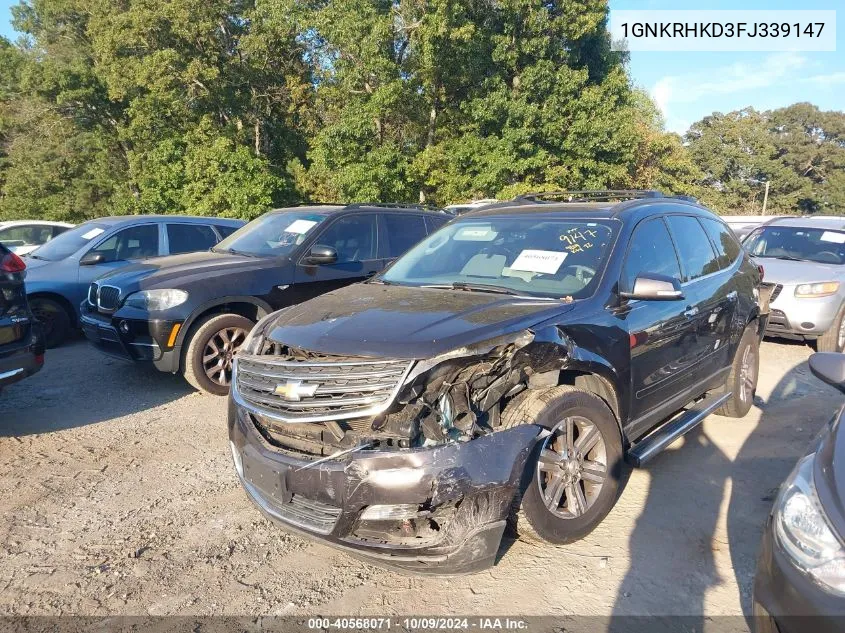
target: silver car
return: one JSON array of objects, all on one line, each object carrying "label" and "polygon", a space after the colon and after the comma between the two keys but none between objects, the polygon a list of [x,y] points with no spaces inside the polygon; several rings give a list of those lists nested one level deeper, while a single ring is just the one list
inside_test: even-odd
[{"label": "silver car", "polygon": [[845,240],[845,217],[796,217],[775,219],[757,228],[748,236],[743,245],[757,263],[763,266],[765,282],[775,284],[770,301],[771,310],[766,331],[768,335],[811,341],[816,341],[817,350],[842,352],[845,347]]}]

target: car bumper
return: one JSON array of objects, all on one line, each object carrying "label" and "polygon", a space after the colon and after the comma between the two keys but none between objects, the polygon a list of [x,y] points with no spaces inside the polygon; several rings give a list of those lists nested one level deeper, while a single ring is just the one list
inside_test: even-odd
[{"label": "car bumper", "polygon": [[[491,566],[495,561],[509,513],[518,490],[526,462],[536,442],[540,428],[528,424],[463,443],[399,451],[362,451],[316,464],[274,447],[259,433],[249,413],[229,398],[228,431],[236,469],[248,496],[267,517],[290,531],[314,538],[385,567],[420,574],[445,575],[471,573]],[[362,513],[373,506],[418,507],[420,514],[410,519],[370,520]]]},{"label": "car bumper", "polygon": [[816,633],[840,633],[843,629],[842,624],[845,613],[845,601],[825,591],[792,564],[778,543],[773,533],[771,516],[765,528],[753,589],[753,601],[754,629],[756,633],[805,633],[809,631]]},{"label": "car bumper", "polygon": [[43,367],[45,350],[44,341],[37,326],[31,325],[28,332],[21,341],[0,346],[0,388],[10,385],[38,372]]},{"label": "car bumper", "polygon": [[180,322],[163,320],[149,321],[141,319],[123,318],[117,314],[104,315],[92,310],[86,301],[80,305],[80,325],[85,336],[94,347],[105,354],[125,360],[140,362],[150,362],[161,371],[173,373],[180,371],[181,345],[168,346],[168,340],[175,326],[181,326]]},{"label": "car bumper", "polygon": [[838,295],[816,298],[798,298],[794,296],[795,286],[783,285],[778,293],[777,297],[770,303],[770,315],[765,334],[776,336],[783,336],[793,338],[816,338],[831,328],[842,304],[843,298]]}]

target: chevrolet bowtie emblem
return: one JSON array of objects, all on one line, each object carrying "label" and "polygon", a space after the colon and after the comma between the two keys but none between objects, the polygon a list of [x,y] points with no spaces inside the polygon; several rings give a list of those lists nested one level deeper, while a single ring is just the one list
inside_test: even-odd
[{"label": "chevrolet bowtie emblem", "polygon": [[298,380],[290,380],[285,383],[277,385],[274,391],[274,393],[289,401],[299,401],[304,397],[313,397],[320,384],[313,384],[303,385],[302,381]]}]

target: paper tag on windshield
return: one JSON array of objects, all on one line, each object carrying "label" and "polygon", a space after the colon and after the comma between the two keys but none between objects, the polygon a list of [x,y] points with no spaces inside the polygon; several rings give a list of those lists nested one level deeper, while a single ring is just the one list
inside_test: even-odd
[{"label": "paper tag on windshield", "polygon": [[820,237],[820,241],[842,244],[845,243],[845,233],[836,232],[832,231],[824,231]]},{"label": "paper tag on windshield", "polygon": [[547,274],[552,274],[556,273],[567,256],[567,253],[563,252],[539,250],[523,250],[513,263],[510,265],[510,269],[514,270]]},{"label": "paper tag on windshield", "polygon": [[83,239],[88,240],[92,239],[103,233],[104,229],[98,227],[92,229],[85,233],[81,236]]},{"label": "paper tag on windshield", "polygon": [[317,224],[317,222],[309,220],[302,219],[298,219],[289,225],[285,230],[287,233],[304,234]]}]

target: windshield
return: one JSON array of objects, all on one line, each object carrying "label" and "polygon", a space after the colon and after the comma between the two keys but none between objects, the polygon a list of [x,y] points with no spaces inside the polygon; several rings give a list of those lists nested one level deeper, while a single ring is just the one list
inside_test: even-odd
[{"label": "windshield", "polygon": [[607,259],[616,231],[617,223],[612,221],[564,220],[525,216],[517,218],[475,218],[455,221],[427,238],[399,259],[381,278],[383,282],[417,286],[430,285],[505,292],[535,296],[584,298],[591,295]]},{"label": "windshield", "polygon": [[288,256],[294,249],[305,241],[307,235],[328,216],[321,214],[303,211],[284,212],[267,214],[256,219],[241,228],[222,241],[211,250],[258,256]]},{"label": "windshield", "polygon": [[64,259],[75,253],[101,235],[108,229],[108,225],[94,222],[88,222],[68,230],[31,252],[28,256],[37,259],[56,261]]},{"label": "windshield", "polygon": [[819,228],[791,227],[774,225],[759,228],[748,237],[743,246],[753,257],[790,259],[838,265],[845,263],[845,232]]}]

